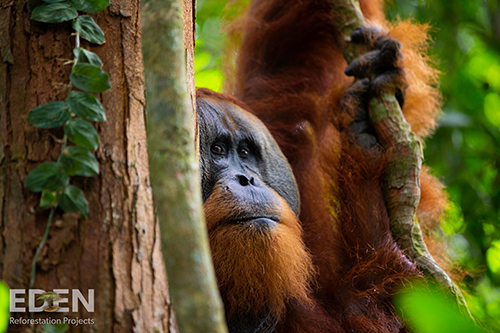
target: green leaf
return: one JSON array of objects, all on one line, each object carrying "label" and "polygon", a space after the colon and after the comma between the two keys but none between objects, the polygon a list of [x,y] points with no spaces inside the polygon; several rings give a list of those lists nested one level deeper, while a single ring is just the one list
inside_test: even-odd
[{"label": "green leaf", "polygon": [[56,3],[49,3],[51,4],[37,6],[33,11],[31,15],[32,20],[38,21],[46,23],[58,23],[66,21],[75,19],[78,15],[77,11],[69,3],[65,2],[60,2]]},{"label": "green leaf", "polygon": [[71,82],[78,88],[85,91],[90,92],[96,92],[94,93],[102,92],[110,88],[109,78],[107,73],[103,71],[98,67],[93,66],[89,64],[83,63],[77,63],[73,68],[70,78]]},{"label": "green leaf", "polygon": [[64,170],[60,164],[55,162],[45,162],[37,167],[29,173],[26,179],[25,187],[34,192],[40,192],[43,190],[53,191],[57,191],[65,187],[69,182],[69,177]]},{"label": "green leaf", "polygon": [[88,215],[89,210],[87,201],[86,200],[83,191],[79,188],[70,184],[64,191],[64,192],[58,195],[57,198],[59,205],[64,211],[69,213],[76,212],[80,211],[85,219]]},{"label": "green leaf", "polygon": [[88,149],[83,147],[73,146],[65,149],[62,153],[59,161],[69,175],[75,175],[91,177],[99,173],[99,168],[97,160],[94,156]]},{"label": "green leaf", "polygon": [[66,101],[70,105],[71,111],[83,119],[93,121],[99,122],[106,121],[106,118],[104,110],[100,102],[96,98],[93,94],[83,92],[71,91]]},{"label": "green leaf", "polygon": [[496,274],[500,273],[500,241],[496,240],[491,243],[491,247],[487,250],[486,255],[486,260],[490,271]]},{"label": "green leaf", "polygon": [[69,328],[69,324],[62,323],[60,324],[54,324],[56,325],[48,324],[44,324],[43,328],[43,332],[46,333],[66,333]]},{"label": "green leaf", "polygon": [[71,118],[71,114],[68,110],[70,106],[65,102],[58,101],[54,102],[51,102],[37,107],[30,111],[27,118],[28,122],[34,126],[41,128],[51,128],[58,127],[63,125]]},{"label": "green leaf", "polygon": [[98,56],[94,53],[83,48],[76,48],[72,51],[77,59],[77,63],[87,63],[93,66],[100,68],[102,67],[102,62]]},{"label": "green leaf", "polygon": [[403,318],[408,322],[415,332],[424,333],[488,333],[479,327],[469,318],[463,315],[459,310],[456,303],[452,302],[448,295],[444,295],[440,290],[433,288],[426,288],[423,284],[411,289],[407,289],[396,297],[396,306],[401,313]]},{"label": "green leaf", "polygon": [[52,3],[58,3],[66,1],[64,0],[43,0],[43,2],[51,4]]},{"label": "green leaf", "polygon": [[202,87],[206,87],[217,92],[222,91],[222,88],[224,79],[224,75],[221,69],[217,68],[213,68],[215,69],[210,69],[201,71],[196,73],[196,85]]},{"label": "green leaf", "polygon": [[50,191],[44,190],[43,189],[40,203],[40,207],[43,208],[47,208],[52,207],[57,205],[57,199],[55,193]]},{"label": "green leaf", "polygon": [[81,37],[93,43],[99,44],[103,44],[105,41],[104,34],[100,28],[95,22],[91,16],[85,15],[80,15],[77,19],[73,21],[72,25],[74,30],[79,33]]},{"label": "green leaf", "polygon": [[88,149],[93,151],[97,149],[98,143],[98,134],[92,124],[86,121],[81,119],[76,118],[69,121],[64,128],[64,131],[70,141],[74,143],[79,146],[84,147]]},{"label": "green leaf", "polygon": [[9,321],[10,297],[10,289],[9,287],[4,281],[0,280],[0,332],[7,332]]},{"label": "green leaf", "polygon": [[69,328],[69,324],[62,323],[60,324],[54,324],[56,325],[48,324],[44,324],[43,328],[43,332],[46,333],[66,333]]},{"label": "green leaf", "polygon": [[78,9],[77,10],[89,13],[95,13],[103,11],[104,9],[108,7],[110,3],[109,0],[70,0],[70,1],[74,8]]},{"label": "green leaf", "polygon": [[491,91],[484,99],[484,110],[486,117],[490,123],[494,125],[495,126],[500,127],[500,95],[496,93],[492,92]]}]

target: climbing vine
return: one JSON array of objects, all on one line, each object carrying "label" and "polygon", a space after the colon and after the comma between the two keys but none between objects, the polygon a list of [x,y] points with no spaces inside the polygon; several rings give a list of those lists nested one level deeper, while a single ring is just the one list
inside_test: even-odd
[{"label": "climbing vine", "polygon": [[31,171],[26,178],[25,187],[34,192],[41,192],[40,207],[50,210],[47,226],[32,263],[31,275],[29,289],[34,287],[37,260],[46,242],[55,211],[59,207],[65,212],[80,212],[82,217],[87,218],[89,211],[88,204],[83,192],[79,187],[70,184],[71,176],[81,176],[90,177],[99,174],[99,166],[93,152],[97,149],[99,140],[97,132],[92,123],[107,121],[104,109],[94,93],[101,93],[111,88],[108,74],[102,70],[102,62],[96,54],[80,46],[80,39],[82,38],[92,43],[102,45],[105,41],[104,34],[91,16],[78,14],[79,12],[96,13],[105,9],[109,4],[109,0],[43,0],[44,4],[35,7],[31,15],[32,20],[47,23],[59,23],[72,20],[73,35],[75,39],[74,56],[68,86],[68,97],[63,101],[54,101],[37,107],[30,111],[26,120],[35,127],[49,129],[63,127],[64,134],[61,140],[61,152],[57,161],[44,162]]}]

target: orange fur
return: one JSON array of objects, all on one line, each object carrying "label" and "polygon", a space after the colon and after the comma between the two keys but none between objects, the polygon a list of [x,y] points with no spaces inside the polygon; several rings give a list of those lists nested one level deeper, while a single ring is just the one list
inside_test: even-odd
[{"label": "orange fur", "polygon": [[430,174],[429,168],[424,166],[422,169],[420,177],[421,185],[421,200],[417,212],[418,219],[425,229],[433,229],[439,227],[439,222],[443,214],[444,208],[447,204],[447,195],[442,184],[435,177]]},{"label": "orange fur", "polygon": [[426,53],[429,45],[429,38],[427,33],[429,29],[429,25],[418,25],[403,21],[391,26],[390,24],[389,35],[401,42],[404,59],[403,67],[406,72],[406,79],[409,86],[407,90],[403,112],[407,121],[412,127],[413,132],[421,137],[425,137],[432,133],[437,124],[435,120],[441,111],[441,94],[436,88],[439,72],[429,64],[432,63]]},{"label": "orange fur", "polygon": [[280,222],[271,230],[264,232],[251,223],[247,222],[243,224],[228,223],[226,216],[233,216],[241,207],[235,206],[231,194],[216,185],[208,200],[204,203],[204,208],[215,270],[218,283],[226,308],[226,312],[230,315],[237,311],[252,312],[256,315],[262,311],[269,310],[277,319],[282,315],[289,300],[294,300],[305,306],[310,303],[310,285],[314,272],[310,256],[306,249],[301,237],[302,230],[297,218],[284,200],[275,193],[280,200]]},{"label": "orange fur", "polygon": [[[307,65],[296,64],[278,74],[262,72],[262,65],[270,61],[263,55],[264,45],[272,43],[270,34],[283,28],[282,35],[299,38],[293,28],[293,21],[285,30],[286,23],[273,22],[263,26],[261,13],[273,5],[265,1],[255,1],[257,9],[232,24],[228,30],[229,38],[227,57],[233,58],[238,48],[236,62],[226,61],[226,73],[225,90],[243,101],[268,127],[292,165],[298,179],[303,206],[312,208],[315,212],[313,216],[307,215],[306,220],[331,220],[327,202],[318,205],[322,198],[331,196],[331,192],[325,192],[318,198],[317,188],[329,189],[328,184],[335,183],[337,176],[327,165],[333,163],[332,158],[340,155],[340,128],[351,121],[352,113],[345,109],[339,112],[338,103],[344,91],[353,81],[342,73],[347,65],[337,47],[335,38],[321,37],[320,49],[313,45],[304,56],[307,60]],[[433,66],[427,52],[429,46],[428,25],[402,21],[393,24],[386,21],[383,12],[383,0],[361,0],[360,6],[368,22],[381,27],[402,44],[403,64],[408,84],[403,112],[413,131],[423,138],[432,133],[436,125],[435,119],[439,115],[442,99],[437,86],[439,73]],[[428,176],[424,168],[421,178],[422,195],[418,211],[423,226],[432,225],[428,214],[420,213],[433,211],[431,220],[437,221],[436,212],[443,210],[446,200],[439,182]],[[308,128],[307,133],[302,133],[296,128]],[[311,21],[329,18],[315,17]],[[318,184],[310,186],[313,179]],[[299,40],[293,45],[300,45]],[[304,87],[301,82],[308,82]]]},{"label": "orange fur", "polygon": [[[308,322],[287,315],[279,329],[283,332],[401,332],[405,330],[391,304],[391,298],[397,287],[409,279],[421,275],[416,266],[407,259],[397,246],[391,235],[382,186],[384,177],[386,156],[383,150],[367,152],[354,145],[346,128],[353,118],[353,103],[341,99],[353,80],[345,76],[346,63],[337,46],[334,17],[328,1],[314,0],[254,0],[244,17],[232,25],[229,31],[231,45],[228,55],[237,61],[227,61],[225,90],[244,104],[239,104],[262,120],[278,143],[291,165],[299,188],[301,203],[300,221],[303,231],[303,240],[317,270],[317,285],[311,292],[316,305],[302,311],[298,305],[287,310],[294,314],[307,313]],[[360,0],[361,8],[368,22],[381,27],[401,42],[404,59],[402,63],[408,85],[403,112],[413,131],[422,138],[431,134],[436,125],[435,119],[440,110],[441,96],[436,87],[438,75],[427,55],[429,26],[403,21],[392,24],[384,20],[382,0]],[[259,240],[264,250],[253,247],[251,253],[246,253],[248,239],[233,225],[220,232],[215,232],[221,225],[214,221],[225,214],[214,209],[233,209],[227,202],[221,201],[209,205],[209,225],[214,253],[219,280],[230,290],[260,288],[252,306],[265,306],[263,293],[272,294],[273,307],[282,309],[284,305],[276,300],[286,292],[274,285],[278,280],[263,276],[260,262],[254,259],[257,254],[269,259],[269,240]],[[436,228],[447,199],[441,184],[424,169],[421,175],[421,199],[417,214],[424,228]],[[308,264],[295,269],[301,283],[292,277],[286,277],[291,285],[300,285],[312,276]],[[253,294],[246,291],[241,297],[234,292],[227,296],[231,308],[248,303]],[[302,256],[292,251],[292,255],[279,257],[280,267]],[[287,234],[288,242],[299,242],[291,228]],[[269,278],[273,291],[259,283],[262,278]],[[237,281],[233,278],[242,270],[246,281]],[[237,256],[231,256],[225,248],[230,248]],[[307,289],[299,288],[305,296]]]}]

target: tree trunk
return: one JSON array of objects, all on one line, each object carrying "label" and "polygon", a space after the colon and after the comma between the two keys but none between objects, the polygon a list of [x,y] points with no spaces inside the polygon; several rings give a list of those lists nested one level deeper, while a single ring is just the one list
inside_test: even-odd
[{"label": "tree trunk", "polygon": [[196,110],[195,82],[194,59],[195,34],[196,30],[195,26],[196,18],[196,0],[182,0],[183,31],[185,53],[186,55],[187,84],[188,92],[190,95],[193,106],[193,110]]},{"label": "tree trunk", "polygon": [[147,85],[149,126],[148,127],[149,149],[151,156],[151,175],[158,218],[161,226],[163,251],[165,259],[174,309],[180,332],[227,332],[222,305],[215,278],[203,214],[199,175],[196,153],[194,108],[195,104],[194,77],[194,6],[192,0],[148,0],[143,2],[144,34],[144,49]]},{"label": "tree trunk", "polygon": [[[92,15],[105,33],[107,42],[102,46],[89,48],[103,60],[103,69],[109,74],[112,88],[99,96],[107,115],[107,122],[96,125],[101,140],[96,155],[100,165],[100,175],[90,178],[72,177],[72,184],[83,188],[89,204],[90,212],[87,219],[80,219],[77,214],[64,214],[57,209],[49,236],[38,262],[35,287],[47,291],[55,289],[79,289],[85,297],[89,289],[95,289],[95,312],[89,313],[80,305],[78,313],[50,313],[51,318],[95,318],[95,325],[70,326],[70,332],[147,332],[172,330],[169,300],[159,238],[159,228],[155,223],[149,177],[144,108],[145,102],[138,0],[118,0],[102,13]],[[44,130],[33,127],[26,120],[29,111],[38,105],[66,98],[71,66],[64,63],[73,58],[74,38],[69,37],[72,31],[70,23],[48,24],[30,21],[29,3],[25,0],[1,0],[0,13],[0,130],[1,139],[0,156],[0,276],[11,288],[28,288],[32,259],[46,227],[49,212],[38,207],[40,196],[25,189],[24,184],[27,174],[42,162],[57,160],[61,147],[62,130]],[[22,326],[10,325],[9,331],[22,330]],[[29,317],[24,313],[16,313],[16,317]],[[35,318],[46,316],[36,313]]]}]

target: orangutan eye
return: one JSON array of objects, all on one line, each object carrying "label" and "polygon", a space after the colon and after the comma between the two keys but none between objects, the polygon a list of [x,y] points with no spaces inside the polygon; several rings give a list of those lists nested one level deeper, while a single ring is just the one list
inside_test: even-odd
[{"label": "orangutan eye", "polygon": [[221,155],[225,153],[224,145],[219,143],[215,143],[211,148],[212,153],[219,155]]},{"label": "orangutan eye", "polygon": [[250,151],[248,147],[243,147],[238,150],[238,155],[242,157],[247,157],[250,153]]}]

